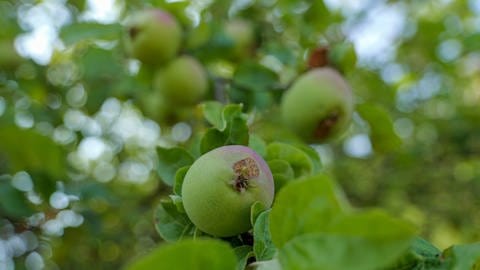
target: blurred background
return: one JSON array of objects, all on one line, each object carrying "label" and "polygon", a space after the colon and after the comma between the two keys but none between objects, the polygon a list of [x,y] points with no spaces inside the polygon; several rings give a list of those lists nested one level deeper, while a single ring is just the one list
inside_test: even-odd
[{"label": "blurred background", "polygon": [[[182,52],[194,55],[204,64],[213,83],[234,77],[236,68],[242,65],[242,59],[225,59],[223,52],[231,46],[220,27],[229,21],[240,18],[253,24],[257,42],[254,53],[247,58],[277,74],[279,84],[286,85],[305,70],[305,64],[312,49],[321,46],[352,45],[357,61],[339,66],[355,93],[357,108],[353,124],[341,139],[332,143],[312,146],[319,154],[325,169],[338,180],[354,207],[381,207],[416,224],[422,235],[442,249],[457,243],[480,241],[480,47],[480,0],[389,1],[383,0],[341,0],[307,1],[270,0],[192,1],[143,0],[74,0],[0,1],[0,201],[0,269],[117,269],[133,258],[144,253],[161,241],[153,225],[153,207],[168,189],[158,178],[155,146],[186,145],[198,130],[196,108],[185,118],[181,112],[165,121],[150,90],[151,78],[140,62],[129,57],[125,47],[125,23],[134,12],[149,7],[157,7],[168,11],[176,17],[185,32]],[[249,111],[260,113],[275,105],[278,91],[244,94],[241,89],[230,89],[228,101],[244,103]],[[211,97],[218,97],[217,88],[211,86]]]}]

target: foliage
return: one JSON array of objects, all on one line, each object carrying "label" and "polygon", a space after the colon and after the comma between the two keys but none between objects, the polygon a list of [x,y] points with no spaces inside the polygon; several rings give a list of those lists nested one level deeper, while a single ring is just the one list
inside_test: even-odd
[{"label": "foliage", "polygon": [[[0,269],[153,269],[344,269],[477,269],[480,261],[479,239],[480,145],[479,81],[480,63],[479,5],[474,1],[371,1],[351,5],[337,1],[178,1],[152,0],[116,1],[102,19],[94,1],[24,1],[0,0],[0,235]],[[257,204],[251,205],[251,231],[234,237],[214,238],[197,229],[183,210],[181,187],[190,165],[201,155],[217,147],[234,144],[250,146],[266,160],[274,177],[276,198],[271,209],[264,210]],[[198,105],[180,105],[166,100],[154,84],[155,76],[167,66],[147,65],[133,58],[128,49],[128,23],[134,13],[156,7],[172,14],[184,31],[177,58],[185,55],[199,61],[208,74],[208,91]],[[327,66],[337,69],[354,90],[355,111],[348,130],[327,144],[307,144],[282,123],[279,105],[285,92],[307,70]]]}]

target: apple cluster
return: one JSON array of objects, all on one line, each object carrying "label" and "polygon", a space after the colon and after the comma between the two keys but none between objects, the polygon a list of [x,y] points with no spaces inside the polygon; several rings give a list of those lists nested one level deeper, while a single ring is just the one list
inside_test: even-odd
[{"label": "apple cluster", "polygon": [[[181,191],[183,207],[189,219],[201,231],[216,237],[228,237],[241,234],[251,229],[250,213],[252,205],[257,203],[264,209],[270,208],[274,199],[275,189],[272,173],[264,159],[248,147],[239,145],[229,145],[214,149],[204,154],[193,163],[184,176]],[[170,108],[177,112],[195,105],[206,97],[209,87],[209,77],[205,68],[194,56],[181,53],[183,45],[187,47],[200,42],[202,38],[194,35],[183,44],[184,31],[176,18],[167,12],[159,9],[147,9],[139,12],[132,17],[127,28],[127,46],[130,56],[139,60],[143,66],[152,71],[151,83],[153,91],[151,96],[147,95],[144,107]],[[353,94],[349,86],[338,71],[329,67],[311,67],[311,69],[298,77],[284,93],[280,105],[280,115],[285,127],[290,129],[307,143],[321,143],[338,137],[350,124],[354,108]],[[237,19],[226,22],[223,28],[224,34],[233,42],[228,59],[232,61],[240,61],[249,57],[254,50],[255,38],[254,28],[248,21]],[[341,48],[332,53],[330,61],[340,64],[351,59],[345,56],[349,48]]]},{"label": "apple cluster", "polygon": [[204,98],[207,93],[209,84],[207,72],[202,64],[194,57],[189,55],[181,54],[183,34],[183,29],[175,17],[166,11],[158,9],[149,9],[140,11],[133,15],[127,25],[127,39],[126,46],[130,56],[137,59],[147,68],[153,71],[152,86],[154,93],[152,93],[153,97],[147,97],[147,99],[153,99],[159,97],[159,101],[150,105],[151,100],[147,101],[146,107],[183,108],[194,105]]}]

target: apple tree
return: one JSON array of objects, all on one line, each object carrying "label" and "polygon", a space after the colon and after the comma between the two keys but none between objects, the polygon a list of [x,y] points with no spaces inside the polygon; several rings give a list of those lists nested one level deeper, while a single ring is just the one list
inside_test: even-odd
[{"label": "apple tree", "polygon": [[419,270],[478,269],[480,262],[480,217],[478,213],[480,185],[480,6],[476,0],[444,1],[318,1],[266,0],[186,1],[150,0],[115,1],[71,0],[0,0],[0,235],[0,269],[257,269],[261,270],[320,269],[414,269]]}]

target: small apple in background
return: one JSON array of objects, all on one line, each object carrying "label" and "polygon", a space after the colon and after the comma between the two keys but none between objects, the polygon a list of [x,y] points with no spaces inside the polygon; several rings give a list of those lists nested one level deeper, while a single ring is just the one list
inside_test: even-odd
[{"label": "small apple in background", "polygon": [[153,87],[155,91],[159,91],[164,97],[166,102],[172,105],[183,106],[189,106],[194,105],[200,101],[205,95],[208,89],[208,80],[207,73],[202,64],[194,58],[190,56],[185,55],[177,58],[170,62],[162,69],[158,70],[154,76]]},{"label": "small apple in background", "polygon": [[127,26],[128,33],[127,42],[127,48],[132,56],[147,65],[156,66],[162,65],[174,58],[178,53],[180,48],[182,37],[182,30],[178,22],[172,15],[165,11],[158,9],[150,9],[136,12]]},{"label": "small apple in background", "polygon": [[235,59],[240,59],[250,56],[254,48],[255,42],[255,37],[254,26],[248,21],[240,19],[236,19],[227,22],[224,27],[225,35],[233,41],[232,56]]},{"label": "small apple in background", "polygon": [[274,196],[274,184],[272,174],[266,162],[258,154],[248,147],[239,145],[230,145],[217,148],[203,155],[193,163],[185,176],[182,188],[183,205],[188,216],[191,220],[200,230],[217,237],[225,237],[237,235],[246,232],[251,228],[250,217],[250,207],[258,200],[266,210],[271,206]]},{"label": "small apple in background", "polygon": [[313,69],[300,76],[284,94],[281,104],[281,113],[283,121],[290,129],[302,138],[309,143],[319,143],[324,142],[335,137],[344,131],[350,124],[354,107],[353,94],[348,84],[336,70],[327,67]]}]

